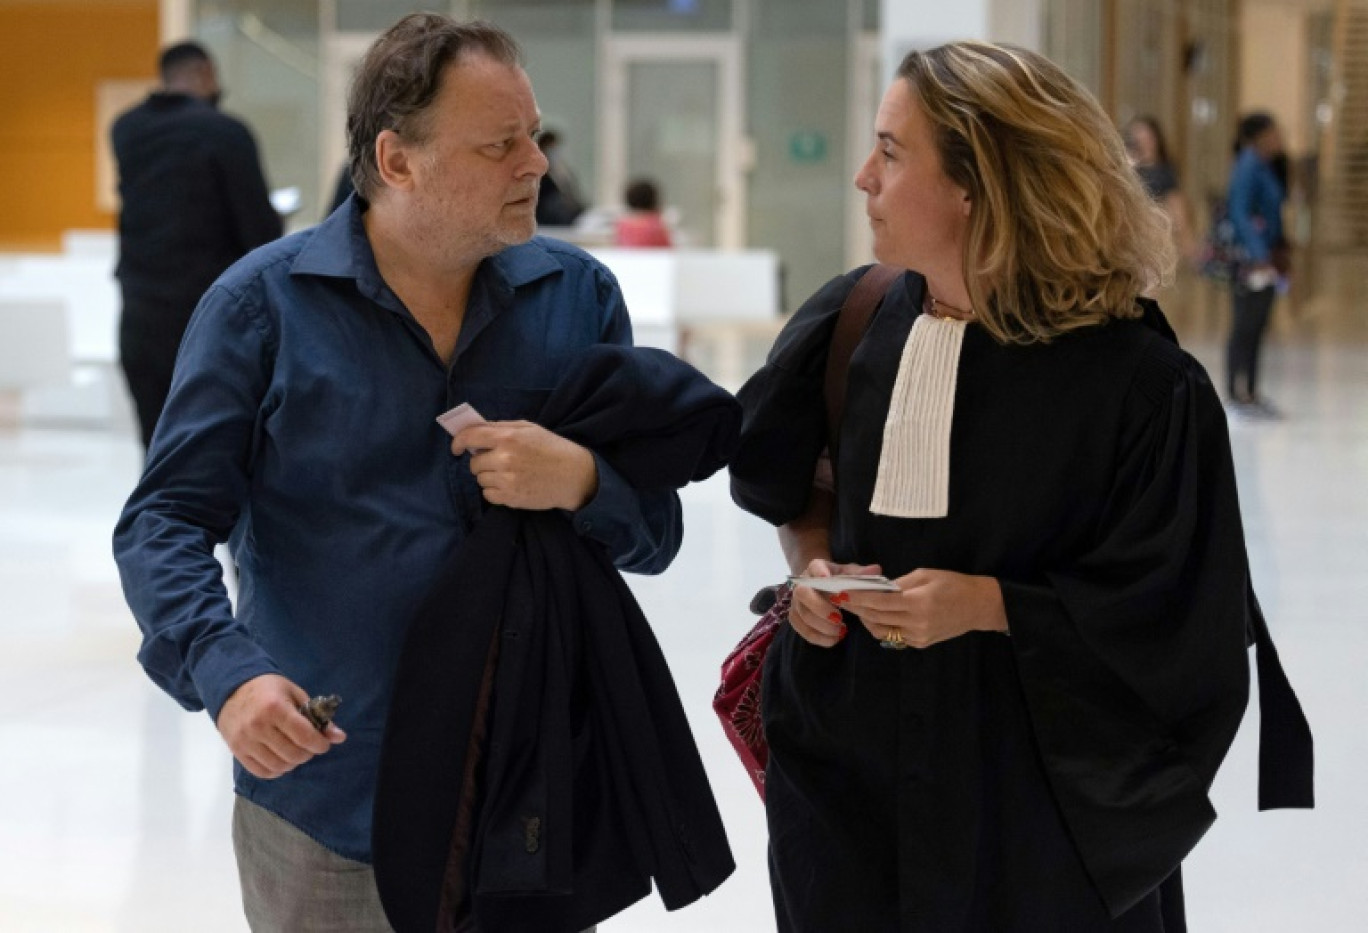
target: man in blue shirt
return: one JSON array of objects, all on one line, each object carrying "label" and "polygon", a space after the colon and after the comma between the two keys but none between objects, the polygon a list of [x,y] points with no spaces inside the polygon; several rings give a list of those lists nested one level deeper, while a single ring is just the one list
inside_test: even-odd
[{"label": "man in blue shirt", "polygon": [[[598,455],[530,422],[574,351],[598,343],[630,343],[630,326],[618,285],[607,270],[575,247],[533,237],[538,181],[548,165],[536,143],[540,116],[514,40],[493,27],[415,13],[377,40],[358,71],[348,105],[349,148],[357,194],[319,226],[261,248],[229,270],[205,295],[186,334],[169,400],[143,476],[119,521],[114,540],[126,596],[145,635],[139,658],[151,678],[189,710],[207,709],[236,759],[234,834],[246,909],[254,930],[388,929],[368,867],[374,778],[395,668],[405,628],[437,571],[489,504],[567,512],[579,534],[602,544],[620,569],[659,573],[672,560],[681,539],[680,505],[674,492],[634,490]],[[310,695],[336,693],[344,699],[336,723],[319,732],[298,710]],[[237,612],[232,610],[211,548],[228,539],[242,574]],[[447,437],[434,416],[466,401],[492,423]]]}]

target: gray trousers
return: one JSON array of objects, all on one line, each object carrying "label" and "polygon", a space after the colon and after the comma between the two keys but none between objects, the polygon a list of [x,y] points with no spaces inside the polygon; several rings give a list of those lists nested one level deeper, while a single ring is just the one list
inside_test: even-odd
[{"label": "gray trousers", "polygon": [[237,795],[233,815],[233,839],[246,917],[253,933],[394,933],[382,909],[371,866],[342,857],[321,845],[299,829],[265,809]]},{"label": "gray trousers", "polygon": [[[235,796],[232,833],[246,917],[253,933],[394,933],[382,909],[371,866],[335,854],[286,821],[240,796]],[[594,933],[596,926],[584,932]]]}]

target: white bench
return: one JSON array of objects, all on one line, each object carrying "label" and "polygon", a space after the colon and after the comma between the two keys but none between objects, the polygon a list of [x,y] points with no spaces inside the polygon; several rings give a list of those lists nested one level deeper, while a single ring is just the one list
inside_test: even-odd
[{"label": "white bench", "polygon": [[70,339],[66,307],[61,300],[0,298],[0,390],[19,391],[41,386],[62,385],[68,383],[71,377]]},{"label": "white bench", "polygon": [[[25,385],[11,384],[0,371],[0,386],[22,394],[21,419],[33,423],[72,423],[112,427],[131,426],[131,410],[118,369],[117,328],[120,295],[113,274],[117,251],[117,236],[111,231],[68,231],[64,237],[62,254],[0,254],[0,301],[9,305],[11,318],[0,338],[5,345],[0,354],[13,350],[34,359],[3,364],[18,376],[17,366],[25,367]],[[65,349],[59,373],[50,354],[58,326],[64,335]],[[39,369],[47,374],[37,381],[32,378]]]}]

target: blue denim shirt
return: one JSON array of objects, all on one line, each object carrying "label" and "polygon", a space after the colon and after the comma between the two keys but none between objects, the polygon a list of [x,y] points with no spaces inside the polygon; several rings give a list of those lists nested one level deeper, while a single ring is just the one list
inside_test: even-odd
[{"label": "blue denim shirt", "polygon": [[[616,281],[604,267],[577,248],[540,237],[487,259],[477,271],[453,362],[444,366],[428,336],[379,275],[355,198],[319,226],[261,247],[227,271],[202,299],[181,346],[171,393],[148,455],[146,470],[115,528],[114,547],[127,600],[145,636],[138,659],[155,682],[188,709],[217,712],[235,688],[260,673],[281,673],[312,695],[336,693],[344,700],[336,718],[349,739],[277,780],[259,780],[235,764],[235,789],[344,856],[368,862],[374,780],[397,659],[407,624],[445,558],[457,548],[485,506],[465,455],[456,458],[434,416],[466,400],[489,420],[534,419],[571,353],[595,342],[631,343],[630,322]],[[569,517],[580,534],[601,542],[621,569],[660,573],[676,554],[682,535],[680,504],[673,491],[637,492],[596,455],[600,483],[593,501]],[[227,539],[240,570],[239,602],[234,615],[211,549]],[[461,625],[461,606],[452,606],[452,625]]]},{"label": "blue denim shirt", "polygon": [[1228,195],[1228,214],[1235,228],[1239,243],[1252,263],[1259,264],[1268,262],[1272,248],[1282,240],[1282,209],[1285,193],[1272,169],[1258,154],[1252,146],[1245,146],[1238,155],[1230,179]]}]

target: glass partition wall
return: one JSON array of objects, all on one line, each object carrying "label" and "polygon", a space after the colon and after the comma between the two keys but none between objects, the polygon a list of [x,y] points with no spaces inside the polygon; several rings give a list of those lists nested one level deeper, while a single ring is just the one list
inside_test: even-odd
[{"label": "glass partition wall", "polygon": [[862,203],[850,180],[865,151],[879,93],[877,52],[878,0],[453,0],[434,4],[397,0],[187,0],[194,33],[220,59],[227,109],[245,118],[258,137],[271,187],[298,187],[302,204],[289,223],[293,230],[319,221],[328,208],[345,158],[344,121],[346,91],[357,61],[377,34],[409,11],[438,8],[460,18],[483,18],[509,29],[523,46],[545,125],[561,134],[563,157],[598,207],[617,208],[628,180],[648,175],[658,182],[686,243],[709,248],[772,248],[782,255],[789,306],[848,265],[869,258]]},{"label": "glass partition wall", "polygon": [[[868,148],[881,85],[879,0],[370,0],[181,0],[176,8],[221,62],[227,110],[243,115],[258,136],[271,186],[299,188],[302,204],[289,223],[294,229],[318,221],[329,205],[344,158],[344,98],[356,62],[376,35],[406,12],[435,6],[459,18],[483,17],[509,29],[522,43],[546,126],[560,132],[563,156],[598,208],[617,209],[627,180],[646,174],[658,182],[686,243],[702,247],[775,249],[782,257],[788,310],[831,275],[871,257],[862,201],[851,179]],[[1242,34],[1242,24],[1255,6],[1284,6],[1307,15],[1306,75],[1287,75],[1306,86],[1306,107],[1288,126],[1306,139],[1307,205],[1297,224],[1329,224],[1334,242],[1362,242],[1361,210],[1310,212],[1319,193],[1328,203],[1360,204],[1358,125],[1336,88],[1352,86],[1358,99],[1357,45],[1344,38],[1364,35],[1361,0],[1039,0],[1041,50],[1093,89],[1118,124],[1141,112],[1157,117],[1165,129],[1188,197],[1203,225],[1208,195],[1224,190],[1241,88],[1240,58],[1284,37]],[[1315,150],[1326,185],[1316,185]]]},{"label": "glass partition wall", "polygon": [[[320,115],[321,49],[318,0],[199,0],[194,6],[195,35],[216,58],[224,91],[222,109],[245,119],[256,137],[269,185],[274,189],[290,187],[299,189],[300,206],[288,222],[293,226],[312,223],[326,205],[320,158]],[[325,185],[331,185],[333,172],[329,172]]]}]

